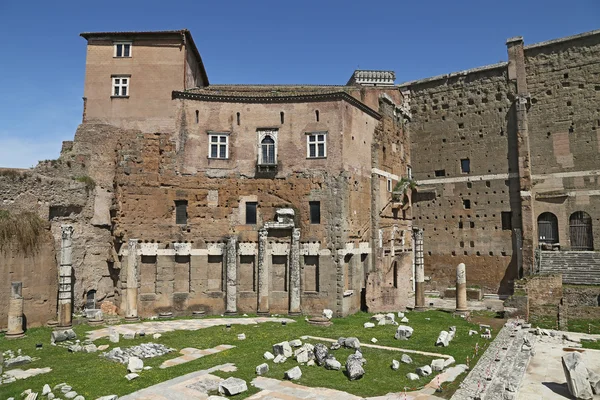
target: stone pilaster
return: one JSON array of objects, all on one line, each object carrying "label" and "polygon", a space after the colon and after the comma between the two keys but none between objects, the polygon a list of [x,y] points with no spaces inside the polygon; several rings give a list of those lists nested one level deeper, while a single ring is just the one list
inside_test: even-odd
[{"label": "stone pilaster", "polygon": [[226,315],[233,315],[237,314],[237,237],[230,237],[226,246]]},{"label": "stone pilaster", "polygon": [[74,230],[73,225],[61,225],[61,255],[59,271],[58,315],[58,328],[68,328],[72,326],[72,238]]},{"label": "stone pilaster", "polygon": [[467,300],[466,275],[466,267],[464,263],[460,263],[457,267],[456,274],[456,313],[464,313],[468,312]]},{"label": "stone pilaster", "polygon": [[268,230],[262,228],[259,232],[258,255],[258,295],[257,314],[262,315],[269,315],[269,267],[267,247]]},{"label": "stone pilaster", "polygon": [[7,339],[12,339],[19,338],[24,336],[23,321],[23,307],[22,286],[22,282],[13,282],[11,286],[11,294],[8,313],[8,325],[5,337]]},{"label": "stone pilaster", "polygon": [[295,227],[292,231],[292,237],[290,253],[290,288],[289,311],[289,315],[299,315],[301,311],[300,300],[300,262],[299,257],[300,229]]},{"label": "stone pilaster", "polygon": [[139,319],[138,314],[138,254],[137,256],[138,243],[138,239],[129,239],[128,244],[127,273],[126,298],[126,310],[125,319],[128,321],[135,321]]},{"label": "stone pilaster", "polygon": [[423,245],[423,230],[419,228],[413,228],[415,252],[415,310],[425,310],[424,279],[424,268]]}]

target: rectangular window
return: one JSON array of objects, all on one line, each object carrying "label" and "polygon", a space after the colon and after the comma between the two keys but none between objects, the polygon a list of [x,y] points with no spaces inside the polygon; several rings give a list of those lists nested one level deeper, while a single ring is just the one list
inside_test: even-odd
[{"label": "rectangular window", "polygon": [[392,184],[392,179],[388,178],[387,181],[387,190],[388,192],[392,192],[393,187]]},{"label": "rectangular window", "polygon": [[463,199],[463,205],[464,209],[470,209],[471,207],[471,203],[469,199]]},{"label": "rectangular window", "polygon": [[187,224],[187,206],[188,202],[185,200],[176,200],[175,203],[175,214],[176,224],[180,225],[184,225]]},{"label": "rectangular window", "polygon": [[209,133],[209,158],[220,159],[228,159],[228,144],[229,135],[222,133]]},{"label": "rectangular window", "polygon": [[112,97],[124,97],[129,96],[129,92],[128,88],[129,88],[130,76],[112,76]]},{"label": "rectangular window", "polygon": [[435,170],[435,176],[438,177],[442,177],[446,175],[444,169],[440,170]]},{"label": "rectangular window", "polygon": [[512,217],[512,213],[511,211],[507,211],[505,212],[501,212],[502,231],[503,230],[511,230],[512,228],[512,220],[511,222]]},{"label": "rectangular window", "polygon": [[307,158],[326,158],[326,132],[315,132],[313,133],[307,133]]},{"label": "rectangular window", "polygon": [[462,159],[460,160],[461,166],[461,172],[464,173],[470,173],[470,161],[467,157],[466,159]]},{"label": "rectangular window", "polygon": [[412,179],[412,168],[411,166],[407,166],[407,175],[408,179]]},{"label": "rectangular window", "polygon": [[246,224],[253,225],[257,223],[257,202],[247,202],[246,205]]},{"label": "rectangular window", "polygon": [[131,49],[132,45],[131,42],[120,42],[114,44],[114,57],[119,58],[126,58],[131,57]]},{"label": "rectangular window", "polygon": [[320,224],[320,202],[318,201],[311,201],[309,202],[310,214],[310,223],[313,224]]}]

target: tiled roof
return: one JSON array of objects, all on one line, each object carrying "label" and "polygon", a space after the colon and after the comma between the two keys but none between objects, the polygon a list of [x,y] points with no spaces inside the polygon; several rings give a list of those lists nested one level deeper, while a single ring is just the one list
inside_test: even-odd
[{"label": "tiled roof", "polygon": [[357,91],[361,88],[346,86],[322,85],[211,85],[206,87],[189,89],[181,92],[175,90],[171,97],[204,101],[243,103],[279,103],[332,101],[343,100],[377,119],[382,118],[379,113],[349,94]]}]

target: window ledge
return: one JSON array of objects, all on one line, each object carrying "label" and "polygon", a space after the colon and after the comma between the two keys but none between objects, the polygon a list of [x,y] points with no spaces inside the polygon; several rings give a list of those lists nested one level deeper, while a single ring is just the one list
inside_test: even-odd
[{"label": "window ledge", "polygon": [[118,59],[129,59],[133,57],[131,56],[113,56],[113,58]]},{"label": "window ledge", "polygon": [[316,159],[327,159],[327,156],[323,156],[325,157],[307,157],[305,158],[309,160]]},{"label": "window ledge", "polygon": [[113,96],[115,95],[111,96],[111,99],[127,99],[131,96]]},{"label": "window ledge", "polygon": [[230,158],[224,158],[216,157],[212,157],[208,156],[207,159],[210,160],[224,160],[222,161],[230,160]]}]

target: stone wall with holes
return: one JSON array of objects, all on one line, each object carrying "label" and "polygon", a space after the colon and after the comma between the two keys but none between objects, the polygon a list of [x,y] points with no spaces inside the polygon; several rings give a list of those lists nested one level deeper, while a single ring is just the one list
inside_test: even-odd
[{"label": "stone wall with holes", "polygon": [[545,212],[551,212],[557,217],[559,234],[558,243],[563,250],[579,244],[571,241],[570,217],[577,211],[582,211],[590,215],[592,226],[593,248],[597,249],[600,244],[600,34],[595,34],[565,42],[550,43],[540,46],[534,45],[525,47],[528,90],[530,94],[528,118],[531,152],[535,219]]},{"label": "stone wall with holes", "polygon": [[6,329],[12,282],[23,282],[22,293],[24,305],[24,323],[26,328],[45,325],[48,320],[55,318],[57,306],[58,272],[53,238],[50,232],[46,228],[38,238],[36,247],[30,252],[25,252],[13,243],[2,247],[0,251],[0,329]]},{"label": "stone wall with holes", "polygon": [[455,287],[456,266],[463,261],[467,267],[467,283],[480,285],[485,293],[508,293],[516,265],[511,238],[511,191],[514,191],[508,175],[515,171],[508,165],[507,156],[511,142],[509,135],[514,88],[508,83],[506,65],[502,64],[498,66],[410,84],[403,89],[410,90],[411,115],[410,131],[413,173],[419,185],[417,192],[413,197],[413,224],[424,229],[425,274],[429,277],[428,288],[442,291],[447,287]]}]

